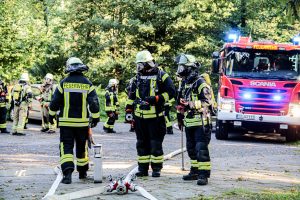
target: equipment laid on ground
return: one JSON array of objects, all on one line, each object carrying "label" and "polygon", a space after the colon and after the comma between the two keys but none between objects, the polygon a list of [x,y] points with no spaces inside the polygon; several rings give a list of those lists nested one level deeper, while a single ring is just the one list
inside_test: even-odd
[{"label": "equipment laid on ground", "polygon": [[94,150],[94,183],[102,183],[103,174],[103,170],[102,155],[102,144],[96,144],[93,146]]},{"label": "equipment laid on ground", "polygon": [[243,134],[249,131],[253,131],[269,133],[279,133],[286,138],[287,142],[297,140],[300,136],[300,83],[298,78],[300,74],[300,47],[299,43],[290,44],[286,43],[277,43],[265,40],[261,41],[252,41],[250,37],[241,37],[236,32],[228,34],[228,42],[224,44],[220,51],[213,53],[213,72],[219,74],[218,105],[216,127],[216,138],[222,140],[228,139],[229,131],[236,129],[243,130]]}]

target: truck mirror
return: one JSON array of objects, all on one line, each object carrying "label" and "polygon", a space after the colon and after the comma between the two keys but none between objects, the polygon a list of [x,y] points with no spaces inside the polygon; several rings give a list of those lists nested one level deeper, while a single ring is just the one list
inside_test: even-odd
[{"label": "truck mirror", "polygon": [[212,57],[213,58],[212,63],[212,72],[215,73],[219,73],[219,60],[220,56],[219,52],[213,52]]},{"label": "truck mirror", "polygon": [[219,59],[213,59],[212,62],[212,72],[215,73],[219,73]]}]

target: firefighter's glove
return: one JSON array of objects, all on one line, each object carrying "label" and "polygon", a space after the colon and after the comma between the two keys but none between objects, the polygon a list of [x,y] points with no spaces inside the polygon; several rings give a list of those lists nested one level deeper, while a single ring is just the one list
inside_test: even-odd
[{"label": "firefighter's glove", "polygon": [[92,118],[90,126],[92,127],[90,128],[92,128],[96,127],[98,122],[99,122],[99,118]]},{"label": "firefighter's glove", "polygon": [[159,98],[158,94],[157,96],[149,96],[145,97],[145,101],[149,103],[150,105],[154,105],[158,103],[159,99]]},{"label": "firefighter's glove", "polygon": [[49,120],[50,124],[54,125],[52,124],[54,124],[55,115],[49,115]]},{"label": "firefighter's glove", "polygon": [[178,112],[179,113],[184,114],[185,110],[185,106],[181,105],[177,105],[176,108]]}]

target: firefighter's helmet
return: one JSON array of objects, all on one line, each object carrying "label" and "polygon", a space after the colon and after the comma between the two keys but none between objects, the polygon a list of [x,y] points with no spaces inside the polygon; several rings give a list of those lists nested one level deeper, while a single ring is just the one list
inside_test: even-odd
[{"label": "firefighter's helmet", "polygon": [[49,73],[47,73],[44,79],[45,79],[46,84],[51,84],[52,83],[54,78],[53,74]]},{"label": "firefighter's helmet", "polygon": [[20,81],[29,82],[29,77],[28,73],[22,73],[20,79],[19,78]]},{"label": "firefighter's helmet", "polygon": [[116,87],[117,87],[117,86],[119,82],[117,79],[110,79],[108,85],[108,87],[114,87],[112,86]]},{"label": "firefighter's helmet", "polygon": [[151,54],[148,50],[144,50],[139,52],[138,52],[136,56],[136,63],[142,63],[149,62],[154,60]]},{"label": "firefighter's helmet", "polygon": [[195,56],[188,54],[181,54],[175,58],[175,62],[178,64],[177,75],[179,75],[181,77],[186,77],[191,75],[192,74],[198,74],[199,69],[201,65],[196,60]]},{"label": "firefighter's helmet", "polygon": [[75,57],[71,57],[67,60],[66,64],[66,68],[65,73],[77,72],[81,72],[88,71],[88,66],[84,65],[82,61],[79,58]]},{"label": "firefighter's helmet", "polygon": [[196,62],[196,60],[195,56],[187,54],[181,54],[179,58],[178,63],[180,65],[190,66],[194,66]]}]

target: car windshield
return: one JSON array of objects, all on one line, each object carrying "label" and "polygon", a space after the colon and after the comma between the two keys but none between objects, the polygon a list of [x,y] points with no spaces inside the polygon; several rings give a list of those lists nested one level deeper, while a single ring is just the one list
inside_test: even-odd
[{"label": "car windshield", "polygon": [[231,50],[227,55],[225,63],[226,75],[230,77],[242,78],[261,79],[284,80],[297,80],[299,74],[300,68],[299,51],[287,52],[289,51],[274,51],[260,50],[262,51],[254,50]]}]

